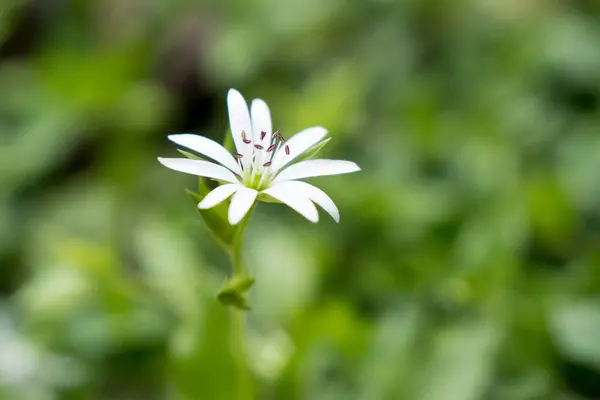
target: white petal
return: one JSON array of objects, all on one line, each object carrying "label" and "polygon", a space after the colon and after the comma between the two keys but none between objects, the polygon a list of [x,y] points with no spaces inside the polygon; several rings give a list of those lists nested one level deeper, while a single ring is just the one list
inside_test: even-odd
[{"label": "white petal", "polygon": [[251,162],[253,147],[252,143],[247,144],[243,142],[242,136],[242,132],[246,132],[247,138],[251,140],[253,136],[252,131],[250,116],[247,104],[240,92],[234,89],[230,89],[228,93],[227,100],[230,125],[232,136],[238,153],[243,155],[241,162],[244,167],[248,166]]},{"label": "white petal", "polygon": [[244,187],[242,187],[233,195],[229,209],[228,214],[228,218],[231,225],[235,225],[239,223],[244,217],[253,205],[258,193],[256,190]]},{"label": "white petal", "polygon": [[300,192],[322,208],[339,224],[340,216],[339,211],[335,204],[329,196],[319,188],[305,182],[299,181],[286,181],[275,184],[278,187],[283,186],[288,190],[296,191]]},{"label": "white petal", "polygon": [[[312,128],[308,128],[298,133],[285,142],[277,152],[273,160],[272,171],[276,172],[316,144],[326,136],[328,132],[324,127],[313,127]],[[285,152],[285,144],[289,149],[290,153],[288,156]]]},{"label": "white petal", "polygon": [[220,163],[237,174],[241,174],[241,170],[236,160],[223,146],[215,141],[199,135],[189,134],[176,134],[174,135],[169,135],[168,138],[175,143],[182,146],[204,155]]},{"label": "white petal", "polygon": [[[261,99],[254,99],[251,105],[251,112],[252,128],[254,140],[255,143],[262,144],[266,148],[268,147],[268,143],[270,143],[272,131],[272,122],[269,108],[265,101]],[[261,143],[260,137],[262,131],[266,132],[266,136]]]},{"label": "white petal", "polygon": [[[251,105],[251,115],[254,143],[262,145],[264,149],[262,150],[255,150],[256,163],[258,170],[263,170],[263,165],[267,160],[267,154],[266,150],[270,145],[272,134],[272,124],[270,112],[268,105],[261,99],[254,99]],[[261,131],[266,133],[265,137],[261,141]]]},{"label": "white petal", "polygon": [[314,160],[306,160],[290,166],[286,168],[275,178],[274,182],[293,180],[312,177],[343,174],[359,171],[361,170],[356,163],[350,161],[321,159]]},{"label": "white petal", "polygon": [[314,223],[318,222],[319,218],[317,210],[313,203],[304,192],[300,191],[297,187],[289,185],[285,181],[285,184],[277,184],[263,191],[262,193],[266,194],[278,200],[292,208],[310,221]]},{"label": "white petal", "polygon": [[200,160],[194,160],[182,158],[158,158],[159,162],[168,168],[181,172],[229,182],[234,183],[239,183],[234,174],[229,170],[223,166],[206,161]]},{"label": "white petal", "polygon": [[203,209],[208,209],[213,207],[219,204],[224,201],[241,188],[244,186],[237,184],[226,184],[217,187],[206,195],[198,205],[198,208]]}]

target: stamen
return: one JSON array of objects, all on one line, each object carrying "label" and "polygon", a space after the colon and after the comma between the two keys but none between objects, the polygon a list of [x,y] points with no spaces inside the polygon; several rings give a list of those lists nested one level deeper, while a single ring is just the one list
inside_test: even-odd
[{"label": "stamen", "polygon": [[276,131],[273,135],[274,138],[277,139],[281,136],[280,131],[281,130],[276,130]]},{"label": "stamen", "polygon": [[247,144],[251,143],[251,140],[247,139],[247,135],[245,131],[242,131],[241,133],[242,139],[245,144]]},{"label": "stamen", "polygon": [[262,145],[256,144],[255,143],[254,147],[259,150],[263,150],[264,148]]},{"label": "stamen", "polygon": [[269,167],[272,163],[272,161],[269,161],[265,163],[264,162],[263,167]]},{"label": "stamen", "polygon": [[265,131],[261,131],[260,139],[261,141],[265,138],[266,134],[266,133]]},{"label": "stamen", "polygon": [[239,153],[233,153],[233,157],[237,158],[235,159],[239,159],[243,158],[243,155]]},{"label": "stamen", "polygon": [[267,152],[270,152],[274,150],[277,146],[277,144],[272,144],[267,150]]},{"label": "stamen", "polygon": [[285,151],[286,155],[290,155],[290,150],[289,145],[286,145],[285,147]]}]

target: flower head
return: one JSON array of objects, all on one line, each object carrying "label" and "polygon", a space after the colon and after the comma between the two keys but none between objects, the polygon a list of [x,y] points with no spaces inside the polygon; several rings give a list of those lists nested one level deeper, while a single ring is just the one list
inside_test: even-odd
[{"label": "flower head", "polygon": [[229,224],[235,225],[241,221],[256,201],[281,202],[287,205],[312,222],[318,222],[318,213],[314,203],[323,208],[335,221],[339,223],[339,211],[329,196],[316,187],[298,179],[355,172],[361,170],[354,162],[339,160],[315,159],[290,164],[302,155],[319,145],[327,134],[327,130],[321,127],[307,128],[286,140],[279,131],[273,132],[270,112],[266,103],[260,99],[253,100],[249,111],[246,101],[236,89],[230,89],[227,98],[231,132],[236,149],[235,153],[231,154],[219,143],[199,135],[187,134],[170,135],[169,139],[179,145],[192,150],[216,162],[183,158],[158,158],[159,162],[171,169],[216,180],[222,184],[207,194],[197,206],[202,209],[211,208],[232,197],[228,213]]}]

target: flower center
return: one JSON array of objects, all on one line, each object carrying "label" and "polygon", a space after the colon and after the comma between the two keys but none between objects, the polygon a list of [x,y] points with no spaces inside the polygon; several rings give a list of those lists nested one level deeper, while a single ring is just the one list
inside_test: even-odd
[{"label": "flower center", "polygon": [[242,141],[246,144],[253,144],[252,149],[251,162],[242,163],[242,158],[249,156],[238,153],[232,155],[237,159],[242,172],[242,181],[245,186],[260,191],[267,188],[274,177],[273,171],[271,167],[275,156],[282,147],[286,155],[290,155],[290,150],[289,145],[285,144],[286,140],[281,134],[278,129],[270,138],[267,143],[265,140],[267,134],[264,130],[260,134],[259,143],[253,143],[245,131],[241,132]]}]

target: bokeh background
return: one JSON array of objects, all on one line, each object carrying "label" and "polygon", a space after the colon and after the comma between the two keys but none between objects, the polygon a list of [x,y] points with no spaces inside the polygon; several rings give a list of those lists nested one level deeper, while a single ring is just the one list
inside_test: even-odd
[{"label": "bokeh background", "polygon": [[0,0],[0,398],[10,400],[93,399],[233,399],[236,392],[236,361],[229,351],[229,313],[214,297],[230,268],[227,257],[211,239],[185,188],[195,189],[196,179],[160,167],[155,157],[178,155],[165,136],[179,132],[194,132],[222,141],[228,130],[225,97],[230,86],[241,90],[248,100],[259,96],[270,104],[275,126],[287,136],[303,128],[322,124],[332,133],[325,157],[355,160],[364,170],[357,174],[311,180],[333,197],[342,212],[339,226],[323,213],[315,226],[282,205],[260,205],[249,222],[245,251],[258,284],[252,289],[248,341],[256,399],[565,400],[600,399],[600,2],[594,0],[225,0]]}]

